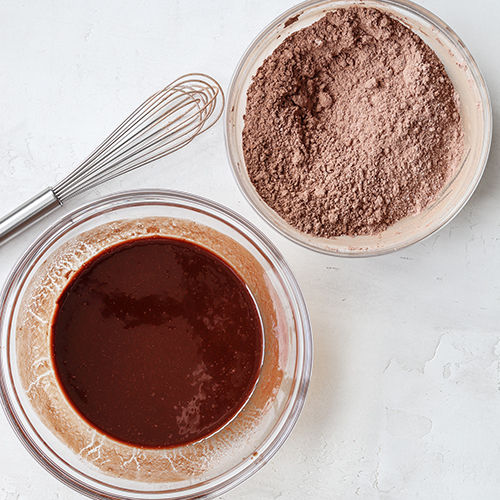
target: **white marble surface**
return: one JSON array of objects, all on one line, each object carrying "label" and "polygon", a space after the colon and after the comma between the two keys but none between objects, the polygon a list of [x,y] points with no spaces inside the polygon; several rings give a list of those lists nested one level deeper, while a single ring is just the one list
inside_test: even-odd
[{"label": "white marble surface", "polygon": [[[490,158],[481,183],[468,204],[449,225],[425,241],[392,255],[365,259],[345,259],[318,255],[289,243],[259,219],[240,194],[229,170],[220,121],[214,129],[175,155],[95,189],[0,248],[0,283],[4,282],[10,270],[25,248],[52,222],[79,204],[122,189],[154,187],[178,189],[211,198],[236,210],[260,227],[285,255],[301,286],[310,311],[315,343],[314,370],[306,406],[292,435],[274,459],[251,479],[223,496],[224,500],[313,499],[381,499],[492,500],[500,498],[500,209],[499,134],[494,134]],[[0,210],[1,216],[45,187],[54,184],[79,162],[144,98],[179,75],[193,71],[206,72],[217,78],[226,89],[236,65],[250,41],[274,18],[294,4],[289,0],[134,1],[122,0],[70,2],[59,0],[28,2],[4,0],[0,3]],[[420,4],[437,14],[459,34],[479,64],[489,87],[496,119],[500,102],[500,76],[498,54],[500,47],[500,3],[496,0],[419,0]],[[28,454],[0,413],[0,500],[76,500],[82,497],[51,477]]]}]

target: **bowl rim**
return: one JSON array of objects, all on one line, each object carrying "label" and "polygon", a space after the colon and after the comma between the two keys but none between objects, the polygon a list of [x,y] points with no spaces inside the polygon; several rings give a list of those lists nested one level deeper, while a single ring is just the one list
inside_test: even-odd
[{"label": "bowl rim", "polygon": [[[227,103],[224,113],[224,139],[226,147],[226,153],[233,177],[246,200],[263,220],[276,231],[289,240],[305,248],[323,254],[344,257],[367,257],[384,255],[398,251],[426,239],[447,225],[462,209],[474,193],[485,170],[492,142],[492,106],[489,91],[481,71],[465,44],[450,26],[432,12],[410,0],[306,0],[290,8],[278,16],[259,32],[242,55],[231,78],[227,94]],[[401,244],[384,247],[376,246],[370,249],[337,249],[333,247],[326,248],[310,241],[324,241],[328,239],[302,234],[279,217],[270,207],[266,208],[265,203],[256,192],[254,187],[245,184],[238,173],[238,159],[235,152],[236,146],[231,142],[232,130],[231,118],[234,111],[236,95],[239,91],[238,82],[245,68],[245,64],[259,46],[262,39],[283,24],[284,28],[292,24],[288,22],[309,9],[331,4],[338,4],[340,8],[347,6],[374,7],[379,6],[392,7],[407,12],[421,19],[440,31],[456,48],[465,61],[477,87],[481,99],[482,119],[484,133],[474,178],[461,199],[448,213],[441,223],[430,230],[418,234]],[[277,224],[271,217],[280,221]],[[266,211],[270,213],[270,218],[266,215]]]},{"label": "bowl rim", "polygon": [[[136,189],[110,195],[78,207],[46,229],[30,246],[18,260],[10,272],[0,293],[0,401],[10,425],[23,445],[39,464],[56,478],[74,490],[91,498],[122,499],[136,498],[151,499],[170,499],[214,498],[234,488],[258,471],[276,454],[293,430],[303,409],[311,377],[313,356],[312,330],[307,307],[298,282],[281,253],[266,235],[250,222],[231,209],[209,199],[179,191],[158,189]],[[225,223],[248,239],[252,235],[251,242],[274,267],[280,278],[286,285],[296,323],[296,358],[294,370],[299,373],[293,395],[280,417],[259,446],[257,458],[247,457],[239,464],[209,480],[170,490],[150,490],[138,491],[109,484],[94,478],[92,486],[81,481],[82,473],[77,477],[70,472],[76,469],[63,460],[68,472],[56,462],[60,460],[49,445],[42,450],[25,425],[13,399],[17,399],[9,363],[9,346],[11,333],[12,301],[22,285],[22,275],[26,279],[33,262],[41,258],[50,247],[52,243],[83,221],[85,216],[98,216],[110,211],[140,205],[173,205],[203,213]],[[126,496],[131,492],[141,494],[133,497]],[[105,489],[99,490],[95,484],[102,484]]]}]

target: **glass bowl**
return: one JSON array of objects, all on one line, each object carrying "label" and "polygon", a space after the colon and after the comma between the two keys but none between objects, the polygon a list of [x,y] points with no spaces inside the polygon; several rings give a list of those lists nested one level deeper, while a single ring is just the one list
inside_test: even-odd
[{"label": "glass bowl", "polygon": [[[21,441],[42,466],[67,485],[92,498],[121,499],[176,499],[215,498],[243,481],[263,466],[278,450],[294,427],[304,403],[311,372],[312,358],[311,328],[305,303],[297,282],[280,254],[264,235],[238,215],[219,205],[192,195],[166,191],[132,191],[108,197],[79,209],[59,221],[30,247],[11,272],[0,298],[1,326],[1,353],[0,364],[2,401],[8,418]],[[56,299],[72,275],[95,254],[118,242],[156,234],[191,241],[210,250],[226,261],[243,279],[256,302],[262,320],[265,352],[261,371],[253,393],[233,420],[214,434],[198,442],[174,448],[157,449],[136,447],[115,441],[88,425],[69,405],[56,380],[50,348],[50,327]]]},{"label": "glass bowl", "polygon": [[[262,218],[283,235],[295,242],[315,251],[342,256],[364,256],[388,253],[408,246],[432,234],[452,219],[466,203],[475,189],[482,175],[488,156],[492,132],[491,105],[485,83],[477,66],[464,44],[446,24],[424,8],[406,0],[315,0],[302,3],[282,14],[260,33],[244,54],[234,73],[228,94],[225,118],[225,139],[230,164],[235,178],[243,194]],[[464,131],[464,155],[455,175],[441,191],[435,202],[419,213],[402,219],[384,231],[373,235],[343,236],[332,238],[315,237],[299,231],[287,223],[262,200],[249,179],[245,164],[242,147],[242,134],[248,89],[256,72],[263,62],[288,35],[317,21],[330,11],[351,6],[374,7],[388,14],[410,28],[431,47],[441,60],[460,98],[461,106],[461,115]]]}]

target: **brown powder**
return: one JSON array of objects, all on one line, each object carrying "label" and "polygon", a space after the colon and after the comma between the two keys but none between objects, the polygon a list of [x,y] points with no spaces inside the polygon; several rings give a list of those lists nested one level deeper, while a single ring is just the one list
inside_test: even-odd
[{"label": "brown powder", "polygon": [[267,58],[257,72],[248,91],[243,138],[243,153],[250,178],[262,199],[286,221],[300,231],[323,237],[347,235],[373,234],[382,231],[402,218],[417,213],[434,201],[459,164],[463,153],[463,138],[458,97],[438,57],[417,35],[398,21],[375,9],[353,7],[329,13],[316,23],[292,34]]}]

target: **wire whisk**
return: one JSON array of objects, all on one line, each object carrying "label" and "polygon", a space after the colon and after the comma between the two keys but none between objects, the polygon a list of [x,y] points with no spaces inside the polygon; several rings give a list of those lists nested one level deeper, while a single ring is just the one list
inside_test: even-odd
[{"label": "wire whisk", "polygon": [[150,97],[140,106],[99,145],[83,162],[66,177],[54,186],[46,189],[0,220],[0,246],[15,235],[75,196],[114,178],[177,151],[214,125],[221,116],[224,106],[224,95],[221,87],[213,78],[203,74],[189,74],[181,77]]}]

